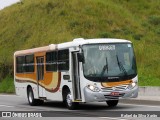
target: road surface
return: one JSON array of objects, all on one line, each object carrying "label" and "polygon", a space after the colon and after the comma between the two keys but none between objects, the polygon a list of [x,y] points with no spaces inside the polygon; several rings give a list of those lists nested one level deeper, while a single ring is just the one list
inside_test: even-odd
[{"label": "road surface", "polygon": [[[67,120],[65,119],[74,120],[82,120],[80,119],[87,120],[127,120],[142,119],[147,119],[145,118],[152,119],[158,119],[157,117],[160,112],[160,104],[152,104],[144,103],[144,101],[141,105],[140,101],[138,104],[133,102],[125,102],[123,101],[119,103],[117,107],[113,108],[109,108],[105,102],[95,103],[90,103],[80,104],[79,108],[76,110],[69,110],[60,102],[55,101],[49,102],[45,102],[43,105],[39,106],[29,106],[27,99],[28,98],[23,98],[19,96],[13,95],[0,95],[0,115],[1,113],[1,116],[3,111],[3,116],[7,110],[7,112],[12,112],[12,118],[4,117],[0,117],[0,120],[16,120],[21,119],[23,118],[18,118],[15,116],[19,114],[20,116],[26,114],[28,115],[28,111],[30,115],[31,114],[34,113],[38,115],[42,116],[42,118],[29,118],[27,119],[34,120],[41,120],[45,119],[50,120],[50,119],[54,120]],[[51,117],[46,117],[46,116],[50,116]],[[17,113],[17,114],[13,114],[13,113]]]}]

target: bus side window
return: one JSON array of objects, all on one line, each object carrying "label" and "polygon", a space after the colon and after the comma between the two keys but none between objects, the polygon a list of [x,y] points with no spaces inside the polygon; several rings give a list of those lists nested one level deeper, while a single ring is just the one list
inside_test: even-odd
[{"label": "bus side window", "polygon": [[46,55],[46,71],[57,71],[57,51],[53,51],[51,52],[47,52]]},{"label": "bus side window", "polygon": [[18,56],[17,58],[16,56],[16,72],[19,73],[23,73],[24,71],[24,67],[25,59],[24,58],[26,57],[22,56]]},{"label": "bus side window", "polygon": [[68,71],[69,69],[69,50],[68,49],[66,50],[62,50],[58,51],[58,70],[61,71]]},{"label": "bus side window", "polygon": [[25,72],[34,72],[34,55],[26,55],[25,58]]}]

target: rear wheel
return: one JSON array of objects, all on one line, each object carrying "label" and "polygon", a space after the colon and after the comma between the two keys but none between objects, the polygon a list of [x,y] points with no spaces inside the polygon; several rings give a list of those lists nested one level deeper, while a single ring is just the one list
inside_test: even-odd
[{"label": "rear wheel", "polygon": [[113,107],[117,106],[117,105],[119,101],[120,100],[110,100],[105,102],[107,103],[109,107]]},{"label": "rear wheel", "polygon": [[36,99],[34,99],[34,95],[31,87],[29,87],[27,93],[28,101],[31,106],[35,106],[37,102],[36,103]]},{"label": "rear wheel", "polygon": [[27,93],[28,101],[31,106],[40,105],[42,105],[44,102],[44,100],[36,99],[34,97],[33,91],[31,87],[29,87]]},{"label": "rear wheel", "polygon": [[65,95],[65,103],[68,109],[72,110],[77,108],[77,107],[79,103],[77,102],[73,102],[72,100],[72,96],[69,90],[68,89]]}]

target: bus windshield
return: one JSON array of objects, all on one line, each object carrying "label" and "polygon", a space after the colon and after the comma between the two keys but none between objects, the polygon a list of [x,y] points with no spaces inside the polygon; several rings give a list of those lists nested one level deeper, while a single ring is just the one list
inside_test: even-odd
[{"label": "bus windshield", "polygon": [[84,77],[92,81],[97,81],[101,82],[108,81],[115,81],[126,80],[131,79],[137,75],[136,63],[135,60],[132,44],[130,43],[113,43],[109,44],[99,44],[83,45],[82,47],[84,58],[83,67]]}]

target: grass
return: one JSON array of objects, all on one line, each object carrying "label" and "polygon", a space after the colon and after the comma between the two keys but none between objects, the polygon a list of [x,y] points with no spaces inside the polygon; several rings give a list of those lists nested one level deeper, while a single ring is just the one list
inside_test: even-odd
[{"label": "grass", "polygon": [[7,76],[4,80],[0,82],[0,93],[14,93],[15,91],[14,85],[13,78],[9,76]]},{"label": "grass", "polygon": [[132,41],[134,45],[138,68],[139,78],[139,85],[144,86],[160,86],[160,59],[159,55],[160,47],[160,28],[160,6],[159,8],[160,1],[158,0],[118,0],[84,0],[86,1],[78,0],[37,0],[39,1],[31,0],[23,0],[21,4],[19,3],[7,8],[3,9],[0,13],[0,64],[13,64],[13,56],[14,52],[18,50],[31,48],[35,47],[44,46],[53,43],[57,44],[63,42],[71,41],[75,38],[79,37],[88,38],[101,38],[105,37],[116,38],[120,38],[127,39]]}]

